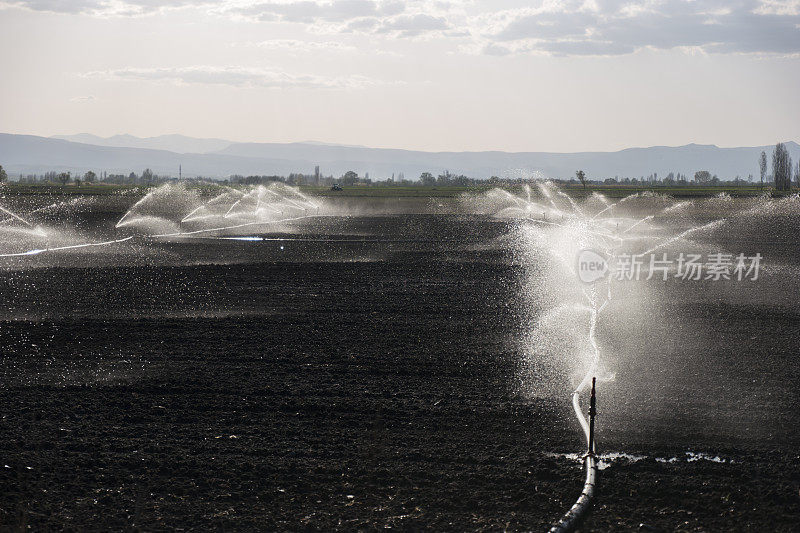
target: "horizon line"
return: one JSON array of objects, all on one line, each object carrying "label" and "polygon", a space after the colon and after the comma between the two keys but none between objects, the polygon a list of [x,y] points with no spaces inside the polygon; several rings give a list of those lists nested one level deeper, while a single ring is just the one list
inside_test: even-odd
[{"label": "horizon line", "polygon": [[[782,140],[775,143],[752,145],[744,145],[722,146],[712,143],[689,142],[682,144],[657,144],[646,146],[630,146],[613,150],[580,150],[570,151],[481,149],[477,150],[443,150],[421,149],[374,146],[313,140],[293,141],[238,141],[216,137],[195,137],[181,133],[168,133],[142,137],[127,133],[120,133],[108,136],[103,136],[87,132],[46,135],[27,133],[0,132],[0,134],[37,137],[45,139],[61,140],[78,144],[93,145],[89,143],[84,143],[77,141],[58,138],[67,136],[88,135],[104,140],[125,136],[140,140],[157,139],[161,137],[177,136],[200,141],[219,141],[228,142],[232,145],[243,144],[288,145],[316,145],[347,148],[378,150],[391,150],[409,152],[418,152],[434,154],[453,153],[498,153],[515,154],[536,153],[559,154],[591,154],[616,153],[628,150],[662,148],[681,148],[693,146],[708,147],[723,149],[761,148],[772,147],[779,143],[793,143],[800,146],[800,142],[796,140]],[[118,148],[129,148],[171,151],[163,148],[122,147]]]}]

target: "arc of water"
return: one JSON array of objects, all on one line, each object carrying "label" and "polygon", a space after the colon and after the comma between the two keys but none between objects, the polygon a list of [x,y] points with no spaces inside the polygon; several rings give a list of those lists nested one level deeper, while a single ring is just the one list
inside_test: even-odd
[{"label": "arc of water", "polygon": [[319,204],[315,202],[309,197],[298,190],[292,189],[290,189],[293,193],[301,197],[306,203],[310,204],[310,206],[316,209],[319,208]]},{"label": "arc of water", "polygon": [[663,213],[669,213],[676,210],[680,209],[690,204],[690,202],[688,201],[682,201],[684,202],[679,202],[670,206],[666,207],[662,212]]},{"label": "arc of water", "polygon": [[687,230],[658,244],[652,248],[642,253],[636,255],[636,257],[641,257],[650,254],[659,249],[669,245],[696,232],[714,228],[720,226],[726,222],[725,217]]},{"label": "arc of water", "polygon": [[[518,198],[516,195],[512,194],[504,189],[498,189],[500,192],[513,201],[518,205],[521,205],[527,207],[528,204],[522,199]],[[530,200],[527,202],[530,203]]]},{"label": "arc of water", "polygon": [[600,361],[600,350],[597,342],[596,331],[599,316],[606,308],[611,301],[612,297],[611,286],[611,277],[607,276],[605,281],[606,287],[606,297],[604,302],[598,306],[596,297],[598,290],[596,285],[591,287],[591,294],[583,291],[584,297],[589,301],[590,307],[590,325],[588,335],[592,356],[591,362],[582,380],[573,392],[572,397],[572,403],[575,414],[584,432],[588,447],[591,439],[589,423],[580,406],[580,399],[585,390],[589,387],[597,373]]},{"label": "arc of water", "polygon": [[181,222],[185,222],[191,219],[191,218],[194,214],[200,210],[205,208],[205,205],[201,205],[193,210],[181,220]]},{"label": "arc of water", "polygon": [[596,218],[601,214],[629,200],[629,199],[637,197],[636,195],[629,195],[614,203],[599,212],[592,217],[592,220]]},{"label": "arc of water", "polygon": [[33,227],[33,224],[32,224],[20,216],[13,212],[1,206],[0,207],[0,211],[8,215],[14,219],[18,220],[23,223],[30,227]]},{"label": "arc of water", "polygon": [[234,208],[241,203],[244,198],[247,196],[243,196],[235,202],[234,202],[223,216],[223,218],[229,218],[230,215]]},{"label": "arc of water", "polygon": [[152,235],[148,237],[155,238],[176,237],[206,233],[216,232],[258,225],[274,224],[295,221],[310,218],[307,214],[303,216],[295,217],[269,221],[259,221],[221,227],[204,229],[182,232],[177,232]]},{"label": "arc of water", "polygon": [[602,194],[598,192],[594,192],[593,195],[594,196],[598,198],[607,207],[611,205],[611,202]]},{"label": "arc of water", "polygon": [[123,238],[109,241],[87,243],[55,247],[50,247],[43,249],[35,249],[24,252],[7,254],[0,254],[0,257],[14,257],[36,255],[47,252],[61,251],[65,250],[104,246],[124,242],[133,239],[133,236]]},{"label": "arc of water", "polygon": [[291,206],[304,211],[308,210],[308,206],[303,203],[302,201],[298,201],[285,196],[281,198],[284,199],[282,200],[291,204]]},{"label": "arc of water", "polygon": [[131,206],[128,210],[120,219],[117,223],[115,227],[120,227],[125,219],[129,217],[133,213],[135,209],[141,205],[159,189],[156,189],[151,191],[146,194]]},{"label": "arc of water", "polygon": [[[221,216],[217,214],[206,214],[208,215],[204,215],[194,216],[190,218],[185,218],[181,220],[181,223],[186,222],[198,221],[203,220],[209,219],[218,218]],[[136,219],[135,219],[131,222],[135,222]],[[128,224],[127,222],[124,224]]]},{"label": "arc of water", "polygon": [[[72,205],[77,205],[83,198],[76,198],[71,200],[55,202],[46,206],[40,207],[32,210],[27,213],[28,215],[45,212],[57,209],[63,206]],[[8,219],[0,222],[0,224],[10,220]]]},{"label": "arc of water", "polygon": [[627,233],[639,225],[645,222],[654,218],[654,215],[649,215],[636,222],[621,233],[623,234]]},{"label": "arc of water", "polygon": [[298,209],[305,210],[305,208],[295,201],[291,199],[279,194],[276,192],[266,188],[266,191],[278,198],[280,202],[288,202],[292,206]]},{"label": "arc of water", "polygon": [[537,183],[537,188],[541,191],[543,195],[550,203],[552,207],[558,214],[563,214],[562,210],[558,207],[553,199],[551,194],[547,187],[545,183]]},{"label": "arc of water", "polygon": [[593,353],[591,362],[583,379],[574,391],[572,395],[572,403],[575,414],[585,434],[588,447],[590,435],[590,429],[589,424],[580,406],[580,399],[581,395],[586,389],[591,382],[592,377],[594,377],[599,363],[600,355],[595,336],[598,312],[596,308],[592,308],[590,321],[589,340]]},{"label": "arc of water", "polygon": [[558,191],[559,195],[566,197],[572,208],[574,212],[578,214],[578,216],[583,217],[583,213],[577,205],[573,198],[566,193],[562,191]]},{"label": "arc of water", "polygon": [[611,210],[618,203],[614,203],[609,205],[597,213],[591,219],[595,219],[599,216],[607,211]]},{"label": "arc of water", "polygon": [[[577,229],[563,224],[558,223],[540,219],[530,218],[523,219],[524,220],[541,224],[553,226],[577,231]],[[582,229],[587,234],[603,238],[613,239],[619,241],[624,241],[621,237],[608,233],[603,233],[590,230]]]},{"label": "arc of water", "polygon": [[223,188],[227,189],[228,191],[240,196],[247,194],[233,187],[227,185],[223,185]]}]

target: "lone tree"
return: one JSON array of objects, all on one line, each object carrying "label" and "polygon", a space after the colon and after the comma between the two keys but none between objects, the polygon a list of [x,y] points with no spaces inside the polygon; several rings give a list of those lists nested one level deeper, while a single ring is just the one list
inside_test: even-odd
[{"label": "lone tree", "polygon": [[64,185],[65,185],[69,182],[71,178],[71,173],[69,172],[65,172],[67,173],[61,172],[58,176],[59,181]]},{"label": "lone tree", "polygon": [[778,143],[773,151],[772,162],[772,167],[776,190],[787,191],[791,189],[792,166],[791,158],[786,147],[783,143]]},{"label": "lone tree", "polygon": [[88,183],[93,183],[95,180],[97,176],[96,175],[93,171],[89,171],[84,174],[84,180]]},{"label": "lone tree", "polygon": [[436,184],[436,178],[429,172],[423,172],[420,176],[420,182],[425,186],[432,186]]},{"label": "lone tree", "polygon": [[761,188],[763,191],[764,181],[767,170],[767,157],[765,151],[762,151],[759,159],[759,163],[761,182]]},{"label": "lone tree", "polygon": [[800,188],[800,160],[798,160],[795,175],[795,186],[799,188]]},{"label": "lone tree", "polygon": [[351,170],[352,171],[347,171],[344,175],[342,179],[343,184],[346,185],[352,185],[357,182],[358,178],[358,177],[357,173]]},{"label": "lone tree", "polygon": [[584,171],[583,170],[579,170],[575,173],[577,178],[583,186],[584,189],[586,189],[586,176]]},{"label": "lone tree", "polygon": [[699,171],[695,173],[694,179],[696,183],[701,184],[705,184],[709,183],[712,179],[712,177],[709,171],[703,170],[704,171]]},{"label": "lone tree", "polygon": [[3,183],[7,181],[8,177],[6,172],[0,164],[0,183]]}]

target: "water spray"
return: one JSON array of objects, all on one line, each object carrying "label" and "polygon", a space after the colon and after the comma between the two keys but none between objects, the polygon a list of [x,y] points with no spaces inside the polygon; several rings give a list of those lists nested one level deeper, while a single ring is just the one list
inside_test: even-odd
[{"label": "water spray", "polygon": [[34,249],[23,252],[4,254],[0,254],[0,257],[5,258],[38,255],[42,253],[69,250],[73,250],[87,248],[107,246],[124,242],[131,240],[133,236],[126,237],[102,242],[95,242],[61,246],[55,247],[49,247],[41,249]]},{"label": "water spray", "polygon": [[[646,244],[651,247],[643,253],[633,252],[632,256],[638,258],[700,232],[713,230],[726,222],[726,218],[692,227],[670,237],[660,238],[652,234],[657,228],[650,223],[658,216],[676,210],[668,206],[657,214],[651,214],[642,218],[620,217],[619,206],[640,196],[632,195],[613,203],[601,198],[602,204],[595,213],[588,213],[585,206],[580,206],[565,192],[556,190],[552,185],[539,183],[538,187],[541,195],[550,206],[545,212],[545,206],[514,196],[512,205],[503,208],[496,216],[511,216],[521,221],[527,221],[537,237],[538,245],[561,263],[564,274],[577,274],[571,260],[576,250],[600,252],[605,255],[606,265],[611,264],[622,250],[639,240],[654,241]],[[585,471],[585,484],[578,500],[553,528],[551,532],[574,531],[586,516],[592,504],[598,472],[595,441],[596,393],[597,376],[600,370],[600,349],[596,336],[599,316],[608,308],[612,300],[612,276],[606,271],[604,286],[595,284],[582,288],[581,304],[577,304],[572,308],[586,311],[589,315],[588,346],[584,348],[589,360],[581,381],[571,394],[572,407],[585,436],[586,450],[583,460]],[[591,390],[588,418],[581,406],[581,398]],[[545,317],[562,313],[567,307],[561,306]],[[532,217],[532,212],[541,212],[541,218]],[[687,204],[677,204],[681,210]],[[547,213],[553,213],[549,221]],[[566,200],[555,203],[562,198]]]},{"label": "water spray", "polygon": [[[50,243],[50,235],[41,226],[36,226],[21,216],[0,205],[0,224],[4,232],[24,230],[26,234],[46,239],[46,242],[31,246],[27,250],[11,253],[0,253],[0,258],[32,256],[52,252],[111,246],[136,239],[156,239],[190,237],[239,229],[300,221],[319,214],[321,204],[296,190],[286,187],[275,190],[271,187],[258,186],[245,193],[230,187],[224,187],[225,191],[175,221],[171,215],[185,198],[186,190],[168,185],[150,191],[132,205],[115,224],[111,240],[58,245]],[[135,235],[119,235],[126,228],[140,228]],[[53,204],[31,212],[36,212],[62,204]],[[146,226],[160,223],[155,232]],[[262,200],[266,195],[274,201],[268,204]],[[18,223],[19,229],[11,227],[11,223]]]},{"label": "water spray", "polygon": [[186,191],[166,186],[151,191],[131,207],[116,224],[116,228],[127,227],[139,228],[145,238],[161,239],[186,237],[266,225],[293,222],[319,215],[321,203],[313,202],[309,197],[290,187],[265,186],[260,185],[245,192],[227,186],[223,187],[224,191],[199,206],[195,206],[185,215],[175,221],[173,213],[163,208],[165,203],[175,211]]},{"label": "water spray", "polygon": [[0,207],[0,212],[1,212],[11,217],[10,221],[11,220],[16,220],[21,222],[29,227],[33,227],[33,224],[32,224],[20,216],[9,210],[1,206]]}]

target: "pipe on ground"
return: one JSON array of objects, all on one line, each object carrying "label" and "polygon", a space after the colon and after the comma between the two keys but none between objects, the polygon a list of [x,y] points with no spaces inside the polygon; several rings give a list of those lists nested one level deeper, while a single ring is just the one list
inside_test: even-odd
[{"label": "pipe on ground", "polygon": [[586,474],[585,483],[581,495],[569,511],[564,516],[559,523],[551,528],[550,533],[565,533],[574,531],[591,508],[592,499],[594,495],[597,476],[597,461],[595,455],[586,455],[584,459]]},{"label": "pipe on ground", "polygon": [[584,458],[584,463],[586,474],[584,486],[580,496],[575,503],[556,525],[550,529],[550,533],[568,533],[575,530],[590,510],[595,491],[597,475],[597,460],[595,455],[594,436],[594,425],[596,413],[596,396],[595,392],[596,378],[592,378],[592,384],[588,424],[578,408],[579,394],[577,390],[573,398],[576,411],[582,419],[582,424],[585,428],[588,444],[588,450]]}]

